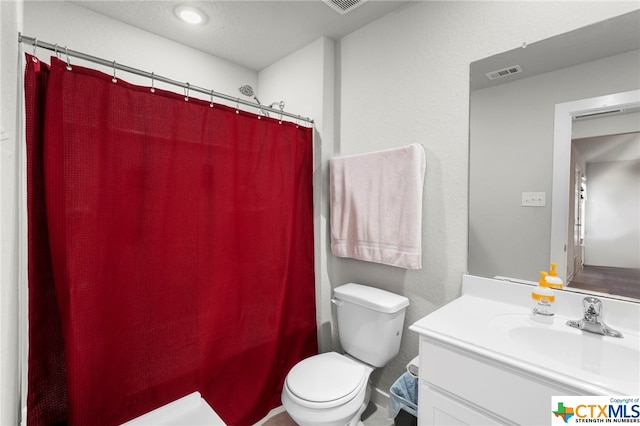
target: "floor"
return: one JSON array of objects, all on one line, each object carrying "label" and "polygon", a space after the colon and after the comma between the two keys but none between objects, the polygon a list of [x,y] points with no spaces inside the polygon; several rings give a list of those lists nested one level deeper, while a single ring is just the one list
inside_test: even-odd
[{"label": "floor", "polygon": [[[394,421],[387,418],[387,409],[378,406],[372,403],[371,402],[363,414],[362,419],[365,426],[394,426]],[[262,420],[254,426],[297,426],[295,422],[288,416],[283,407],[278,407],[273,410]]]},{"label": "floor", "polygon": [[584,265],[583,270],[572,278],[568,286],[569,287],[587,290],[640,299],[640,269],[599,266]]}]

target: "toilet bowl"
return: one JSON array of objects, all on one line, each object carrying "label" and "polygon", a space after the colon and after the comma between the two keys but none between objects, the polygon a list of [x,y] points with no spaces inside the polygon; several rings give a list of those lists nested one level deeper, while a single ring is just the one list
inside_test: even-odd
[{"label": "toilet bowl", "polygon": [[288,374],[284,386],[282,396],[283,406],[293,420],[300,426],[310,426],[314,425],[333,426],[358,425],[361,415],[368,405],[370,393],[369,377],[374,368],[347,356],[332,351],[305,359],[296,365]]},{"label": "toilet bowl", "polygon": [[301,361],[292,368],[286,377],[281,397],[284,408],[292,419],[300,426],[355,426],[361,424],[360,417],[368,405],[371,392],[369,378],[375,368],[382,367],[398,353],[406,308],[409,304],[408,298],[383,290],[358,284],[350,283],[334,289],[335,298],[331,300],[337,307],[337,318],[339,338],[345,353],[329,352],[312,356]]}]

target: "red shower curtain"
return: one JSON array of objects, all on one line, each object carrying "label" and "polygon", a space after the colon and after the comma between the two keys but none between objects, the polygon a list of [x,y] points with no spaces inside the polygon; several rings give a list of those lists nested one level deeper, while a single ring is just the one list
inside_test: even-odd
[{"label": "red shower curtain", "polygon": [[29,261],[29,343],[28,424],[115,425],[197,390],[229,425],[251,425],[278,404],[285,374],[297,361],[317,352],[313,258],[312,189],[312,129],[220,106],[169,92],[132,85],[94,70],[76,66],[70,71],[54,56],[50,68],[28,56],[25,77],[28,169]]}]

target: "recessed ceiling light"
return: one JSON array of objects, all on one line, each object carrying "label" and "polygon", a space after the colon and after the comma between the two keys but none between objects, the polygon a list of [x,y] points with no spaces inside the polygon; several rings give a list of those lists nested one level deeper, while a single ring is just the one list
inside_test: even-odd
[{"label": "recessed ceiling light", "polygon": [[194,25],[203,24],[206,20],[206,15],[200,10],[196,8],[191,6],[187,6],[183,5],[175,8],[175,15],[183,21]]}]

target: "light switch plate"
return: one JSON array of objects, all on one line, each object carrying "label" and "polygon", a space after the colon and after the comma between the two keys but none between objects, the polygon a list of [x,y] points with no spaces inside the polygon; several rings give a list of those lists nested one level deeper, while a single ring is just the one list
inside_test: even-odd
[{"label": "light switch plate", "polygon": [[522,192],[522,206],[527,207],[542,207],[546,206],[546,192]]}]

